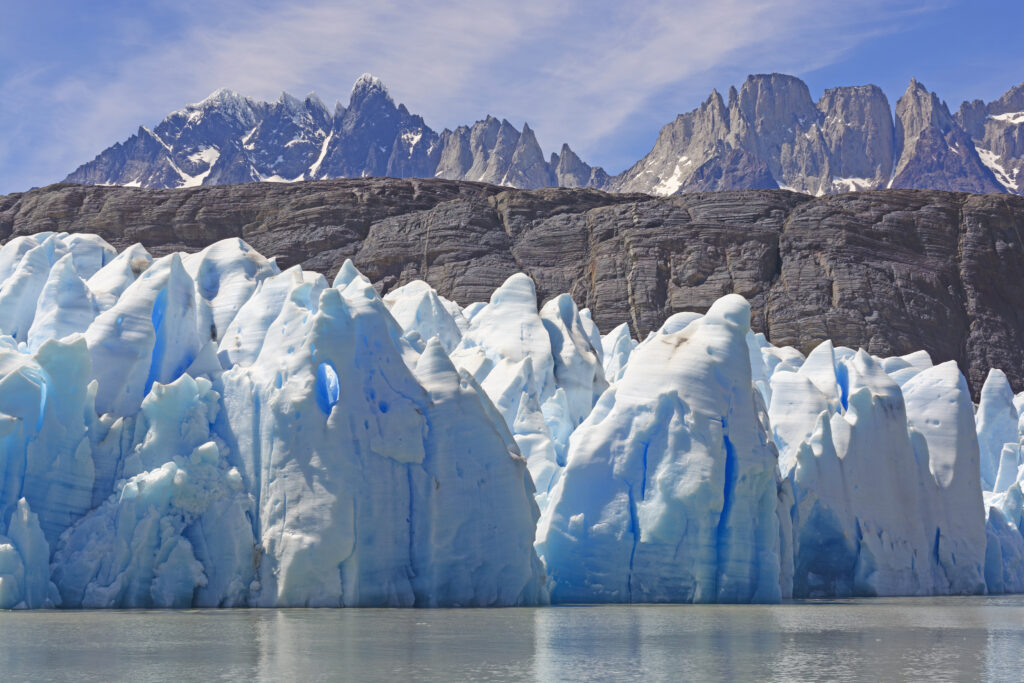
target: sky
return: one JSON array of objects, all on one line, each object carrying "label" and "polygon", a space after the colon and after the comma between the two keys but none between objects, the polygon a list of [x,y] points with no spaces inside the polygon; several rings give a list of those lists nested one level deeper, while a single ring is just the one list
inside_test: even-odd
[{"label": "sky", "polygon": [[56,182],[109,146],[132,135],[140,125],[155,126],[165,115],[223,86],[257,99],[274,100],[285,90],[299,97],[315,90],[326,103],[347,102],[353,81],[366,71],[382,79],[393,96],[437,130],[474,122],[488,114],[533,127],[546,154],[567,142],[587,162],[618,174],[650,150],[661,126],[699,105],[714,87],[724,93],[752,73],[783,72],[804,78],[815,100],[827,87],[873,83],[882,87],[893,106],[913,76],[956,109],[964,99],[992,100],[1024,79],[1024,50],[1020,49],[1024,1],[994,0],[913,2],[902,0],[610,0],[503,0],[435,0],[431,2],[315,0],[293,3],[263,0],[116,0],[88,2],[0,0],[0,195]]}]

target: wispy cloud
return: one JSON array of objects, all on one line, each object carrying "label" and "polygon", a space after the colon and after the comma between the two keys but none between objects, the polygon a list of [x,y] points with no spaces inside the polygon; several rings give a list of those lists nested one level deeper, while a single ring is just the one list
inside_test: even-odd
[{"label": "wispy cloud", "polygon": [[[626,157],[607,153],[610,139],[634,136],[639,127],[652,140],[658,125],[697,102],[674,97],[692,80],[741,70],[806,72],[835,61],[867,39],[900,24],[897,20],[920,9],[909,3],[875,0],[811,3],[800,0],[697,0],[685,3],[654,0],[641,3],[523,0],[517,3],[463,0],[429,3],[396,1],[277,3],[232,1],[225,3],[186,2],[177,7],[175,30],[165,35],[133,28],[129,18],[119,32],[124,57],[102,70],[71,66],[58,76],[45,65],[28,65],[18,74],[0,78],[0,86],[9,96],[0,120],[10,134],[0,142],[0,191],[22,189],[11,170],[34,154],[32,171],[23,177],[33,183],[54,181],[142,123],[153,124],[168,112],[223,85],[254,97],[273,98],[283,89],[299,94],[315,89],[327,99],[343,96],[358,73],[369,71],[382,78],[396,96],[435,127],[452,126],[492,113],[520,123],[527,118],[549,148],[566,140],[587,159],[607,163],[616,172]],[[44,120],[23,120],[14,110],[36,106],[46,113]],[[146,33],[147,41],[128,38]]]}]

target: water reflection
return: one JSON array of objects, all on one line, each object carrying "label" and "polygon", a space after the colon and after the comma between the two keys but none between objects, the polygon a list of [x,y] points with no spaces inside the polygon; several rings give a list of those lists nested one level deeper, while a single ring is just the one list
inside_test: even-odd
[{"label": "water reflection", "polygon": [[867,681],[1020,680],[1024,654],[1024,597],[849,601],[768,606],[598,606],[492,610],[236,610],[176,612],[68,612],[0,613],[0,667],[4,680],[282,680],[453,681],[662,680]]}]

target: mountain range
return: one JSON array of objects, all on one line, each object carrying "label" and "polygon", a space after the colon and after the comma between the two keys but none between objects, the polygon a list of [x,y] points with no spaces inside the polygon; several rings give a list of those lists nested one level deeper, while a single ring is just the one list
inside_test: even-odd
[{"label": "mountain range", "polygon": [[357,177],[433,177],[484,182],[524,189],[563,186],[667,196],[681,192],[781,188],[815,195],[883,188],[917,188],[983,193],[1024,194],[1024,82],[992,102],[964,102],[955,115],[936,94],[914,79],[892,109],[884,91],[873,85],[831,88],[815,103],[805,82],[787,74],[754,74],[724,97],[715,90],[700,106],[663,126],[651,151],[623,173],[613,176],[583,161],[566,143],[547,159],[528,123],[519,130],[508,121],[489,116],[471,125],[437,132],[395,100],[381,81],[366,73],[355,82],[347,107],[338,103],[332,112],[314,93],[301,100],[284,92],[275,103],[258,101],[224,89],[169,115],[153,129],[142,126],[126,141],[115,144],[67,176],[66,182],[158,188]]}]

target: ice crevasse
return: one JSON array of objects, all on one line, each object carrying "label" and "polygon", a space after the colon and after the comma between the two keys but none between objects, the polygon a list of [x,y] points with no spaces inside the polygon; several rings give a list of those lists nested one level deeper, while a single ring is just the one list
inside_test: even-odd
[{"label": "ice crevasse", "polygon": [[884,359],[824,342],[806,356],[750,332],[750,307],[739,295],[725,296],[703,314],[680,312],[638,344],[624,324],[602,336],[588,313],[563,294],[539,306],[532,279],[515,274],[485,302],[462,307],[416,281],[381,296],[350,262],[331,281],[295,266],[284,271],[236,238],[194,253],[153,258],[139,244],[118,253],[96,235],[44,233],[12,239],[0,248],[0,607],[370,606],[523,605],[557,602],[771,602],[790,597],[1024,592],[1023,400],[994,369],[976,407],[954,362],[934,365],[924,352]]}]

